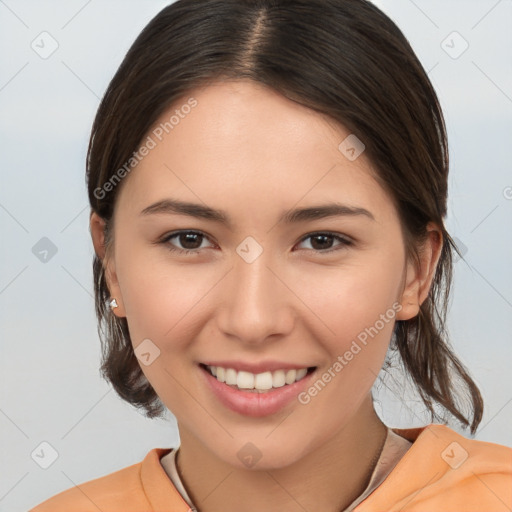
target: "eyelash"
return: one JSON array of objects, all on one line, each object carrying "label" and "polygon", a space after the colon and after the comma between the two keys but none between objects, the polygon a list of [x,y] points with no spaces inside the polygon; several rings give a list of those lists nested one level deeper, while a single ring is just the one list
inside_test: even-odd
[{"label": "eyelash", "polygon": [[[198,254],[201,249],[180,249],[169,244],[170,240],[184,234],[193,234],[201,236],[207,239],[209,238],[205,234],[198,231],[186,230],[180,230],[166,235],[156,243],[167,245],[167,249],[171,252],[183,254]],[[313,238],[317,236],[326,236],[331,237],[342,243],[334,248],[324,250],[306,249],[311,250],[319,254],[324,254],[334,252],[353,245],[353,241],[331,232],[314,232],[303,237],[299,242],[299,244],[310,238]]]}]

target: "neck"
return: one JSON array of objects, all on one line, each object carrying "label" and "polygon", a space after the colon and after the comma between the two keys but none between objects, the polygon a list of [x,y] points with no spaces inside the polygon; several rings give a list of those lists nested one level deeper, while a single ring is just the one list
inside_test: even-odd
[{"label": "neck", "polygon": [[370,395],[350,422],[318,448],[287,467],[268,470],[247,470],[234,467],[217,457],[203,444],[189,432],[180,430],[181,443],[177,459],[177,471],[195,507],[201,512],[214,512],[220,510],[224,512],[242,512],[255,510],[301,512],[305,510],[322,510],[328,512],[340,512],[352,503],[366,488],[387,435],[387,427],[380,421],[373,408]]}]

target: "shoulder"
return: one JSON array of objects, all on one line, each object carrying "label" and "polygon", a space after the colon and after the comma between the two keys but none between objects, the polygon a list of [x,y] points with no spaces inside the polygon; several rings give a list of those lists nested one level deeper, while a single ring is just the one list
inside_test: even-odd
[{"label": "shoulder", "polygon": [[410,440],[413,444],[388,477],[367,501],[368,509],[361,507],[357,511],[376,510],[372,506],[381,506],[390,511],[398,510],[416,512],[435,510],[441,512],[471,512],[512,510],[512,448],[498,444],[467,438],[444,425],[432,424],[426,427],[414,429],[392,429],[398,434]]},{"label": "shoulder", "polygon": [[[397,433],[412,441],[416,451],[415,455],[427,457],[435,465],[454,470],[465,468],[459,474],[470,471],[481,473],[500,473],[509,474],[512,470],[512,448],[499,444],[467,438],[445,425],[439,424],[432,424],[425,427],[416,429],[392,429]],[[445,464],[440,464],[441,459]]]},{"label": "shoulder", "polygon": [[124,512],[150,510],[150,505],[145,495],[141,477],[141,469],[144,462],[149,458],[158,456],[159,449],[152,449],[143,461],[124,468],[109,474],[74,486],[46,500],[30,510],[30,512],[97,512],[101,510],[112,512]]}]

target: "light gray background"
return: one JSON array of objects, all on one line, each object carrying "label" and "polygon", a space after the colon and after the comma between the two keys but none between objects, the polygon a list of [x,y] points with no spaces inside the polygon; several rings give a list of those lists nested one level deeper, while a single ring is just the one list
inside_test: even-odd
[{"label": "light gray background", "polygon": [[[89,0],[56,1],[0,0],[0,136],[1,152],[0,223],[1,227],[0,308],[1,316],[0,511],[24,511],[64,489],[139,462],[151,448],[177,446],[179,442],[175,419],[148,420],[118,397],[98,373],[100,350],[95,323],[92,281],[92,245],[89,232],[84,162],[91,124],[100,99],[129,46],[148,21],[169,1]],[[482,389],[487,409],[476,439],[512,445],[512,381],[510,365],[512,358],[512,175],[511,171],[512,69],[511,50],[512,2],[508,0],[383,0],[378,3],[406,34],[436,87],[446,117],[451,155],[451,169],[448,229],[461,243],[466,261],[457,262],[448,328],[455,348]],[[417,426],[425,423],[420,406],[381,386],[379,411],[389,426]],[[41,452],[42,442],[49,442],[59,457],[45,470],[30,455]],[[44,263],[32,251],[43,236],[50,239],[58,251]],[[44,59],[32,49],[31,43],[42,52],[51,49],[52,38],[59,44],[55,52]],[[457,31],[470,46],[459,56],[465,42],[451,32]],[[43,444],[48,463],[52,450]]]}]

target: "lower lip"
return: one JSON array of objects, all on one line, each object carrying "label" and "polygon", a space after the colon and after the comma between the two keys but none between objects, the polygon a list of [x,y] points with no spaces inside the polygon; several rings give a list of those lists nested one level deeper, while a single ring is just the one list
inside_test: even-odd
[{"label": "lower lip", "polygon": [[247,416],[256,417],[260,417],[270,415],[276,413],[293,400],[308,386],[316,370],[313,371],[295,383],[261,393],[253,392],[246,392],[238,390],[220,382],[204,368],[200,365],[200,369],[209,387],[217,397],[225,406],[233,411]]}]

